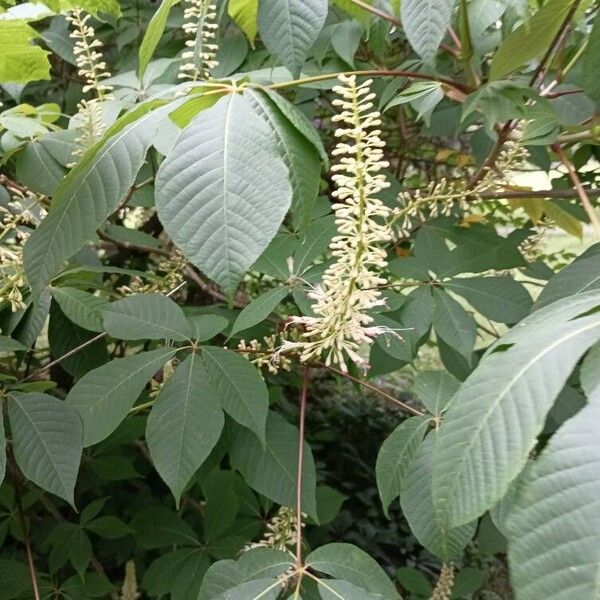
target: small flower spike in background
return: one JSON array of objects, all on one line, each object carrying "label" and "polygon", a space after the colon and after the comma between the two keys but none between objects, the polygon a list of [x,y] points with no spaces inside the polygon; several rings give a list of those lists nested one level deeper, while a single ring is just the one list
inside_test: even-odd
[{"label": "small flower spike in background", "polygon": [[333,205],[338,233],[331,241],[330,249],[336,260],[325,272],[322,283],[309,292],[315,302],[312,307],[316,317],[301,317],[294,320],[305,325],[307,329],[302,342],[284,344],[284,349],[300,349],[302,360],[307,361],[324,355],[326,365],[335,364],[346,372],[345,353],[357,364],[365,368],[366,364],[358,352],[361,346],[369,343],[384,330],[370,325],[374,321],[367,311],[383,304],[378,288],[387,282],[378,272],[386,266],[386,251],[379,245],[391,239],[391,231],[386,222],[391,211],[375,196],[389,185],[381,171],[389,166],[383,158],[384,143],[380,137],[381,114],[373,109],[374,94],[370,92],[371,79],[358,85],[355,76],[340,75],[341,84],[332,89],[339,97],[332,102],[343,109],[341,113],[332,117],[332,121],[342,123],[334,134],[340,139],[332,155],[340,157],[339,163],[332,168],[334,174],[332,178],[338,188],[332,194],[338,201]]},{"label": "small flower spike in background", "polygon": [[215,21],[217,14],[215,5],[205,0],[186,0],[187,6],[184,11],[184,21],[183,29],[189,38],[186,42],[187,50],[183,52],[179,78],[184,79],[190,79],[194,81],[211,79],[211,70],[217,66],[216,54],[218,47],[216,41],[216,32],[218,25]]}]

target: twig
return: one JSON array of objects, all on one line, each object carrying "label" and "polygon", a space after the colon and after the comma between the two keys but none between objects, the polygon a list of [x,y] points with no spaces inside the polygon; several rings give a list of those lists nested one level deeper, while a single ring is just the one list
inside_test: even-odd
[{"label": "twig", "polygon": [[23,537],[23,543],[25,547],[30,577],[35,600],[41,600],[37,578],[37,574],[33,556],[29,534],[29,525],[24,512],[21,499],[21,484],[19,480],[18,472],[11,448],[9,450],[8,457],[11,464],[13,475],[15,495],[15,502]]},{"label": "twig", "polygon": [[384,398],[398,405],[406,412],[408,412],[416,416],[424,416],[425,413],[399,400],[383,390],[364,380],[355,377],[334,367],[319,363],[316,366],[324,368],[364,387],[378,394]]},{"label": "twig", "polygon": [[300,395],[299,438],[297,466],[296,517],[296,544],[295,565],[297,569],[301,569],[303,565],[302,548],[302,501],[304,454],[305,427],[306,413],[307,395],[309,376],[309,367],[304,365],[302,385]]},{"label": "twig", "polygon": [[[52,367],[60,363],[69,357],[77,353],[86,347],[97,341],[102,339],[107,336],[107,332],[102,332],[73,349],[47,364],[28,376],[20,380],[19,384],[34,378],[48,370]],[[172,296],[184,286],[186,282],[182,282],[167,294],[168,297]]]},{"label": "twig", "polygon": [[564,150],[560,144],[553,144],[552,148],[556,153],[564,166],[567,170],[570,178],[577,192],[583,207],[587,214],[591,224],[594,228],[597,237],[600,238],[600,221],[591,202],[588,194],[581,182],[574,166],[567,156]]}]

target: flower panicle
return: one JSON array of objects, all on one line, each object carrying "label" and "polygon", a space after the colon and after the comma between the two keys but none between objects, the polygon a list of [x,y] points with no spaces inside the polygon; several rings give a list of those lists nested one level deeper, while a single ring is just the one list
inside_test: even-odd
[{"label": "flower panicle", "polygon": [[372,342],[382,331],[380,327],[374,325],[370,310],[384,304],[379,288],[388,282],[379,272],[386,266],[386,250],[379,245],[391,240],[391,231],[387,223],[391,211],[375,195],[390,185],[381,171],[389,166],[383,155],[384,143],[380,137],[381,116],[373,107],[374,94],[370,90],[370,80],[358,85],[355,76],[340,75],[341,84],[333,88],[339,97],[334,100],[334,105],[342,110],[332,120],[340,125],[334,134],[340,139],[333,153],[339,162],[332,168],[336,188],[332,195],[337,200],[332,206],[338,233],[330,242],[330,249],[335,261],[325,272],[321,283],[310,291],[309,295],[314,301],[312,308],[315,316],[298,317],[293,320],[305,327],[301,341],[284,343],[283,350],[298,350],[302,361],[308,361],[323,356],[327,365],[335,364],[346,372],[346,355],[359,366],[368,366],[359,353],[361,347]]},{"label": "flower panicle", "polygon": [[70,37],[75,40],[74,51],[78,73],[86,82],[83,88],[83,93],[93,92],[98,100],[107,100],[113,88],[102,81],[111,76],[103,57],[101,49],[103,45],[101,41],[95,37],[95,30],[89,23],[91,15],[85,14],[79,9],[75,9],[66,17],[73,27]]},{"label": "flower panicle", "polygon": [[216,5],[207,0],[186,0],[187,5],[184,11],[184,23],[182,28],[189,39],[185,41],[187,49],[182,53],[182,62],[180,66],[178,78],[183,79],[189,79],[193,81],[212,79],[211,71],[219,65],[216,56],[218,48],[216,41],[216,35],[218,27],[216,20],[217,14]]}]

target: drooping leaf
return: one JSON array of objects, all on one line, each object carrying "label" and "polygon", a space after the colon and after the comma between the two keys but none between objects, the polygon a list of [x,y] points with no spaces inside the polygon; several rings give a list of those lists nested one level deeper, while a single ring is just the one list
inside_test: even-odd
[{"label": "drooping leaf", "polygon": [[110,304],[103,310],[104,322],[104,327],[108,334],[118,339],[132,340],[145,339],[170,339],[182,342],[191,337],[191,328],[181,308],[170,298],[161,294],[153,294],[132,295]]},{"label": "drooping leaf", "polygon": [[150,378],[171,358],[177,353],[177,349],[169,348],[162,348],[155,350],[141,353],[131,356],[114,360],[90,372],[77,382],[68,395],[66,402],[78,411],[84,422],[84,445],[88,446],[97,443],[107,437],[123,420]]},{"label": "drooping leaf", "polygon": [[[248,96],[254,100],[255,109],[269,125],[276,140],[280,155],[288,167],[290,182],[292,186],[292,203],[291,207],[293,214],[300,215],[298,221],[303,222],[307,221],[319,188],[321,166],[316,149],[304,135],[287,119],[285,115],[271,99],[274,94],[270,95],[257,90],[248,90]],[[292,106],[292,110],[297,110]]]},{"label": "drooping leaf", "polygon": [[184,131],[176,143],[171,153],[159,168],[156,184],[156,204],[160,220],[173,240],[196,266],[222,286],[229,294],[233,293],[243,273],[258,257],[275,234],[290,205],[291,191],[286,167],[278,152],[277,144],[267,123],[253,110],[250,98],[242,94],[232,93],[218,101],[215,105],[200,113]]},{"label": "drooping leaf", "polygon": [[276,600],[280,594],[281,581],[277,579],[259,579],[242,583],[218,595],[214,600]]},{"label": "drooping leaf", "polygon": [[387,517],[390,504],[400,496],[403,479],[418,448],[421,443],[429,425],[430,417],[412,417],[402,422],[384,442],[379,451],[376,467],[377,484],[384,511]]},{"label": "drooping leaf", "polygon": [[383,600],[384,596],[380,594],[369,593],[363,589],[345,581],[335,580],[329,580],[319,579],[318,584],[319,594],[323,600]]},{"label": "drooping leaf", "polygon": [[590,35],[589,40],[583,59],[582,73],[583,85],[586,95],[597,103],[600,103],[600,83],[597,77],[593,76],[597,59],[600,52],[600,16],[598,13],[595,18],[592,30]]},{"label": "drooping leaf", "polygon": [[28,348],[16,340],[4,335],[0,335],[0,352],[11,352],[22,351]]},{"label": "drooping leaf", "polygon": [[262,40],[269,51],[273,54],[291,71],[294,76],[298,76],[308,51],[316,40],[325,22],[328,10],[328,0],[260,0],[258,11],[258,28]]},{"label": "drooping leaf", "polygon": [[432,432],[423,442],[417,450],[405,476],[401,493],[401,504],[403,513],[409,524],[412,532],[423,546],[443,561],[447,562],[461,557],[464,548],[475,532],[476,526],[476,521],[454,528],[448,528],[445,524],[442,517],[434,506],[432,491],[434,460],[433,455],[435,439],[438,434]]},{"label": "drooping leaf", "polygon": [[267,318],[289,293],[288,287],[278,287],[268,291],[256,298],[241,311],[233,325],[231,333],[232,336],[253,326]]},{"label": "drooping leaf", "polygon": [[228,3],[228,14],[232,19],[243,31],[253,46],[257,31],[258,0],[230,0]]},{"label": "drooping leaf", "polygon": [[493,321],[512,324],[522,320],[529,312],[532,305],[532,299],[524,286],[510,277],[493,277],[457,278],[444,284],[446,288],[465,298],[469,304],[484,316]]},{"label": "drooping leaf", "polygon": [[572,598],[597,598],[600,590],[600,522],[597,517],[600,506],[600,437],[597,432],[600,419],[600,398],[596,393],[588,405],[559,429],[541,455],[528,471],[508,520],[511,578],[518,598],[525,600],[568,600]]},{"label": "drooping leaf", "polygon": [[490,69],[490,80],[498,80],[535,58],[543,54],[557,34],[573,4],[575,0],[549,0],[526,22],[521,25],[506,37],[495,54]]},{"label": "drooping leaf", "polygon": [[400,596],[386,574],[376,561],[358,547],[344,543],[332,543],[316,549],[306,557],[306,564],[318,571],[347,582],[374,594],[380,594],[384,600],[400,600]]},{"label": "drooping leaf", "polygon": [[64,402],[46,394],[30,393],[31,394],[13,393],[9,397],[8,409],[15,459],[24,476],[43,489],[59,496],[74,506],[74,489],[83,447],[83,425],[80,417],[75,410]]},{"label": "drooping leaf", "polygon": [[258,370],[245,358],[229,350],[211,346],[204,346],[202,350],[201,356],[213,389],[223,408],[233,419],[256,434],[260,440],[265,440],[265,426],[269,404],[267,388]]},{"label": "drooping leaf", "polygon": [[142,81],[147,67],[158,44],[163,34],[171,8],[181,0],[166,0],[161,3],[148,24],[138,51],[138,78]]},{"label": "drooping leaf", "polygon": [[[510,349],[489,354],[462,386],[451,402],[445,415],[436,446],[434,482],[434,498],[436,509],[443,517],[446,526],[452,527],[467,523],[481,515],[499,500],[525,465],[527,457],[543,427],[545,417],[580,356],[600,338],[600,315],[594,314],[569,321],[554,321],[552,328],[536,328],[516,325],[519,337]],[[557,313],[569,300],[553,305]]]},{"label": "drooping leaf", "polygon": [[162,506],[150,506],[139,511],[135,514],[130,524],[135,533],[135,540],[143,549],[150,549],[161,548],[175,545],[197,547],[199,543],[198,537],[192,528],[174,511]]},{"label": "drooping leaf", "polygon": [[175,371],[162,388],[153,407],[147,422],[146,437],[150,454],[157,470],[172,491],[177,503],[183,491],[196,471],[206,459],[219,439],[224,423],[224,416],[218,400],[207,380],[207,375],[199,357],[192,353]]},{"label": "drooping leaf", "polygon": [[451,21],[452,13],[456,0],[403,0],[401,4],[401,21],[408,40],[413,48],[422,59],[428,62],[433,60]]},{"label": "drooping leaf", "polygon": [[437,335],[441,338],[450,346],[455,349],[462,355],[466,357],[470,357],[474,349],[477,333],[476,323],[471,315],[455,300],[446,293],[434,288],[433,293],[435,304],[435,308],[433,316],[433,325]]},{"label": "drooping leaf", "polygon": [[144,161],[147,150],[152,142],[158,125],[172,107],[168,105],[155,109],[158,101],[149,101],[121,118],[107,133],[105,137],[90,149],[82,159],[61,182],[53,197],[52,209],[28,239],[24,249],[23,257],[26,274],[36,298],[64,263],[92,237],[97,229],[116,208],[134,182],[138,172]]},{"label": "drooping leaf", "polygon": [[[270,412],[267,421],[264,447],[252,432],[241,428],[237,429],[230,446],[230,457],[235,468],[239,470],[246,481],[252,488],[275,502],[290,507],[295,506],[297,485],[298,431],[296,427],[291,425],[276,413]],[[302,491],[303,511],[317,520],[316,497],[316,477],[314,461],[309,446],[305,443],[304,454]]]},{"label": "drooping leaf", "polygon": [[0,590],[0,600],[12,600],[27,591],[31,592],[32,588],[29,570],[25,562],[18,560],[0,559],[0,580],[3,584]]},{"label": "drooping leaf", "polygon": [[102,316],[101,310],[109,304],[104,299],[79,289],[66,287],[55,287],[50,290],[53,297],[60,307],[65,316],[74,323],[80,327],[90,331],[99,332],[103,331]]}]

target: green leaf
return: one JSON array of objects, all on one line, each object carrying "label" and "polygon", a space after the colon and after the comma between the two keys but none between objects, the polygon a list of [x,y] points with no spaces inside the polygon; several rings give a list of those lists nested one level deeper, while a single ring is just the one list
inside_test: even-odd
[{"label": "green leaf", "polygon": [[258,0],[229,0],[227,9],[230,17],[243,31],[254,48],[254,42],[257,32]]},{"label": "green leaf", "polygon": [[573,262],[549,280],[536,301],[535,308],[540,308],[567,297],[591,291],[600,289],[600,261],[597,256],[590,256],[587,258],[581,258]]},{"label": "green leaf", "polygon": [[281,582],[277,579],[261,579],[247,582],[246,582],[229,589],[216,597],[212,600],[275,600],[279,597],[281,589]]},{"label": "green leaf", "polygon": [[401,567],[396,573],[396,578],[400,583],[405,591],[416,594],[420,597],[430,597],[432,591],[432,587],[423,572],[413,567]]},{"label": "green leaf", "polygon": [[233,419],[256,434],[260,440],[265,441],[265,426],[269,404],[267,388],[258,370],[245,358],[229,350],[211,346],[204,346],[201,355],[209,380],[223,408]]},{"label": "green leaf", "polygon": [[[297,484],[298,430],[276,413],[270,412],[267,421],[264,447],[253,433],[240,427],[236,430],[230,445],[230,458],[235,468],[239,470],[246,481],[252,488],[277,503],[290,507],[295,507]],[[302,500],[303,510],[313,518],[317,520],[316,495],[316,476],[314,460],[309,446],[305,443],[305,458],[303,468]]]},{"label": "green leaf", "polygon": [[286,287],[278,287],[267,291],[256,298],[241,311],[233,325],[231,335],[232,336],[239,332],[249,328],[265,320],[288,295],[290,290]]},{"label": "green leaf", "polygon": [[108,334],[118,339],[132,340],[147,339],[170,339],[178,341],[184,341],[190,338],[192,332],[189,324],[181,308],[170,298],[161,294],[154,294],[148,293],[129,296],[111,304],[103,311],[104,319],[104,327]]},{"label": "green leaf", "polygon": [[58,185],[65,175],[66,171],[52,156],[40,140],[31,140],[17,155],[15,164],[16,174],[19,181],[34,191],[48,196],[52,196]]},{"label": "green leaf", "polygon": [[4,427],[4,423],[3,419],[0,419],[0,486],[4,480],[6,472],[6,465],[7,461],[6,450],[6,439]]},{"label": "green leaf", "polygon": [[383,600],[384,597],[380,594],[368,593],[365,590],[345,581],[335,580],[327,580],[319,579],[318,584],[319,594],[323,600]]},{"label": "green leaf", "polygon": [[86,154],[61,182],[53,197],[52,208],[44,220],[33,232],[25,245],[23,256],[25,270],[34,295],[38,297],[46,285],[67,260],[81,248],[116,208],[134,182],[138,172],[144,161],[147,150],[154,138],[158,125],[173,106],[169,105],[153,110],[157,101],[148,101],[118,120],[101,141],[88,150]]},{"label": "green leaf", "polygon": [[218,315],[210,314],[201,314],[187,317],[192,333],[192,339],[201,342],[203,342],[211,339],[223,331],[228,325],[229,321],[225,318]]},{"label": "green leaf", "polygon": [[306,557],[306,564],[316,570],[364,589],[368,592],[381,595],[384,600],[400,600],[400,596],[394,586],[378,563],[366,553],[355,546],[344,543],[332,543],[316,549]]},{"label": "green leaf", "polygon": [[279,152],[289,171],[289,179],[292,186],[292,211],[294,215],[300,215],[299,222],[307,222],[319,188],[321,166],[317,152],[311,143],[286,117],[275,103],[271,100],[271,96],[259,90],[248,90],[248,95],[253,99],[256,112],[268,123],[276,140]]},{"label": "green leaf", "polygon": [[0,352],[4,353],[5,352],[9,353],[26,350],[28,348],[16,340],[4,335],[0,335]]},{"label": "green leaf", "polygon": [[490,69],[490,80],[498,80],[544,53],[559,31],[575,0],[549,0],[531,18],[509,34],[504,40],[494,55]]},{"label": "green leaf", "polygon": [[258,11],[258,28],[261,38],[267,49],[279,59],[284,66],[288,68],[294,77],[299,76],[300,71],[309,50],[316,40],[325,22],[328,10],[328,0],[260,0]]},{"label": "green leaf", "polygon": [[424,61],[429,62],[433,60],[451,22],[452,13],[456,0],[403,0],[401,4],[401,21],[408,40],[415,51]]},{"label": "green leaf", "polygon": [[177,349],[169,348],[162,348],[155,350],[141,353],[131,356],[114,360],[90,372],[77,382],[68,395],[66,402],[80,413],[84,424],[84,445],[88,446],[98,443],[112,433],[125,417],[150,378],[170,359],[177,353]]},{"label": "green leaf", "polygon": [[580,380],[581,386],[585,393],[590,396],[598,389],[600,389],[600,344],[595,344],[591,349],[586,356],[582,364],[580,372]]},{"label": "green leaf", "polygon": [[532,307],[532,299],[524,286],[510,277],[500,276],[494,277],[458,278],[444,284],[444,287],[461,296],[474,308],[485,317],[493,321],[512,324],[517,322],[527,316]]},{"label": "green leaf", "polygon": [[60,307],[61,310],[68,319],[80,327],[90,331],[99,332],[103,331],[102,316],[101,310],[109,304],[104,299],[79,289],[66,287],[55,287],[50,289],[53,297]]},{"label": "green leaf", "polygon": [[434,505],[432,491],[434,465],[433,460],[434,445],[439,434],[432,432],[418,448],[405,476],[401,496],[401,506],[412,532],[420,543],[444,562],[460,558],[466,545],[475,533],[477,523],[476,521],[454,528],[448,528],[444,522],[443,517]]},{"label": "green leaf", "polygon": [[587,96],[593,100],[596,104],[600,103],[600,83],[599,79],[593,75],[597,64],[597,58],[600,54],[600,12],[595,17],[593,26],[583,58],[582,63],[582,84]]},{"label": "green leaf", "polygon": [[433,287],[433,295],[435,302],[435,308],[433,316],[433,325],[437,335],[441,338],[450,346],[455,349],[462,355],[466,357],[470,357],[473,351],[477,334],[477,329],[476,324],[472,316],[455,300],[446,293]]},{"label": "green leaf", "polygon": [[138,79],[143,82],[143,77],[149,62],[164,32],[171,8],[177,4],[180,0],[163,0],[148,24],[138,51],[138,59],[139,63],[138,70]]},{"label": "green leaf", "polygon": [[[506,492],[510,484],[522,470],[538,434],[542,431],[546,415],[581,355],[600,338],[600,315],[593,314],[568,321],[552,319],[552,327],[538,327],[535,320],[517,326],[518,339],[505,336],[505,343],[517,342],[507,350],[489,354],[461,387],[451,402],[445,414],[436,449],[434,485],[434,498],[437,512],[441,513],[447,526],[453,527],[472,521],[493,506]],[[571,301],[567,300],[553,305],[555,315]]]},{"label": "green leaf", "polygon": [[0,589],[0,600],[12,600],[27,591],[32,592],[31,580],[27,566],[24,561],[11,560],[5,559],[0,559],[0,581],[2,581],[2,586]]},{"label": "green leaf", "polygon": [[32,81],[49,79],[50,64],[47,57],[50,53],[31,43],[33,39],[39,37],[38,33],[23,20],[3,20],[0,30],[0,83],[20,83],[25,84]]},{"label": "green leaf", "polygon": [[597,598],[600,591],[600,522],[597,517],[600,509],[600,437],[597,432],[600,419],[600,398],[597,394],[584,409],[564,424],[552,438],[542,454],[528,471],[508,520],[511,579],[516,593],[521,600],[566,600],[572,598]]},{"label": "green leaf", "polygon": [[173,511],[165,507],[159,506],[154,506],[143,509],[135,514],[130,524],[131,528],[135,531],[135,539],[140,546],[145,549],[154,549],[177,545],[197,547],[199,543],[198,537],[191,527]]},{"label": "green leaf", "polygon": [[433,415],[440,415],[448,403],[460,387],[460,381],[445,371],[422,371],[417,373],[414,384],[414,392],[417,397]]},{"label": "green leaf", "polygon": [[83,427],[81,419],[77,412],[64,402],[48,395],[34,393],[30,394],[12,393],[9,398],[8,409],[15,459],[24,476],[43,489],[59,496],[74,506],[74,489],[83,448]]},{"label": "green leaf", "polygon": [[275,91],[268,88],[261,88],[262,92],[269,96],[283,114],[294,127],[312,144],[319,154],[323,164],[327,169],[329,165],[329,156],[315,127],[311,122],[297,107]]},{"label": "green leaf", "polygon": [[244,272],[249,268],[274,236],[290,205],[291,189],[285,164],[280,157],[276,142],[268,125],[253,109],[251,99],[245,95],[233,93],[219,100],[214,106],[200,113],[182,133],[169,156],[160,166],[156,182],[156,204],[160,220],[173,240],[196,266],[232,294]]},{"label": "green leaf", "polygon": [[95,519],[85,525],[86,529],[105,539],[120,539],[132,533],[131,528],[125,524],[122,520],[115,516],[107,515]]},{"label": "green leaf", "polygon": [[556,226],[563,230],[567,233],[583,240],[583,224],[579,219],[552,200],[543,200],[542,203],[544,214],[555,222]]},{"label": "green leaf", "polygon": [[204,462],[218,441],[224,425],[224,416],[218,401],[207,379],[207,375],[198,355],[191,354],[175,371],[161,389],[148,419],[146,431],[146,438],[150,455],[159,474],[172,491],[177,503],[183,491],[196,471]]},{"label": "green leaf", "polygon": [[412,417],[402,422],[384,442],[379,451],[376,467],[377,484],[385,515],[389,517],[388,511],[391,503],[400,496],[403,479],[415,453],[421,443],[429,425],[430,417]]}]

